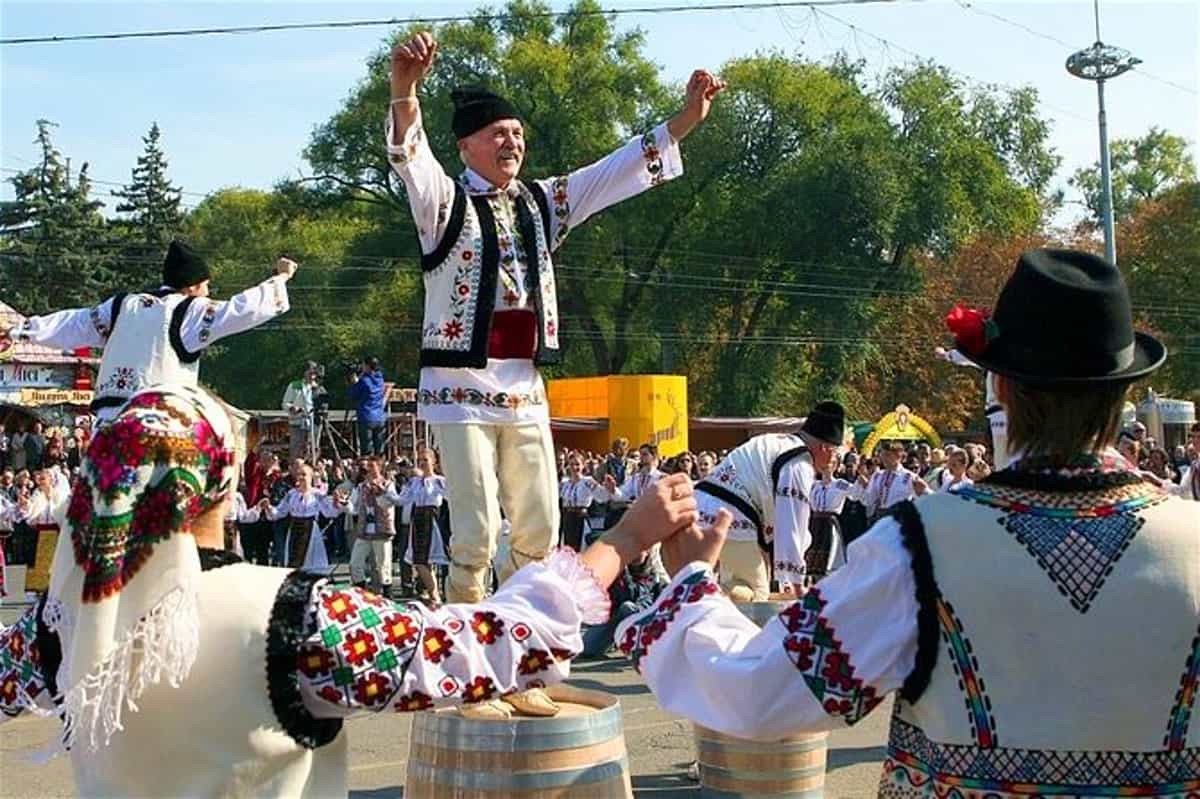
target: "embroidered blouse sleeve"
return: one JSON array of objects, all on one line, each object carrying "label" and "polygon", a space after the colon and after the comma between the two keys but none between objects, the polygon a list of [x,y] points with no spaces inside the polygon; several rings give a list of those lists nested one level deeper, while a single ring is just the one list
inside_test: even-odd
[{"label": "embroidered blouse sleeve", "polygon": [[696,563],[683,569],[650,609],[621,623],[615,635],[664,709],[721,732],[739,737],[769,739],[802,732],[827,730],[858,722],[890,692],[898,689],[914,667],[917,648],[917,602],[909,554],[902,544],[899,523],[889,517],[850,545],[850,560],[760,630],[720,593],[710,568]]},{"label": "embroidered blouse sleeve", "polygon": [[550,205],[551,227],[551,250],[556,249],[565,239],[569,231],[597,212],[683,174],[683,165],[678,143],[673,141],[664,122],[646,134],[634,138],[606,157],[563,176],[538,181]]},{"label": "embroidered blouse sleeve", "polygon": [[235,500],[236,506],[236,521],[243,524],[250,524],[260,522],[261,514],[258,507],[248,507],[242,495],[238,493]]},{"label": "embroidered blouse sleeve", "polygon": [[406,131],[401,131],[397,140],[390,108],[385,126],[388,160],[393,170],[403,181],[424,254],[436,250],[448,225],[451,204],[454,197],[454,182],[438,162],[430,149],[420,115]]},{"label": "embroidered blouse sleeve", "polygon": [[317,717],[337,717],[363,711],[409,711],[488,700],[511,692],[560,681],[568,675],[570,658],[582,650],[581,623],[602,623],[609,615],[609,598],[575,554],[559,549],[543,562],[523,567],[490,599],[476,604],[450,604],[433,611],[416,602],[393,602],[360,589],[340,588],[326,582],[316,587],[314,597],[317,629],[298,653],[299,683],[306,707]]},{"label": "embroidered blouse sleeve", "polygon": [[795,585],[802,584],[806,572],[804,554],[812,542],[808,524],[811,511],[809,503],[814,480],[814,473],[810,462],[804,456],[793,460],[781,471],[776,488],[774,521],[775,535],[774,547],[775,555],[775,570],[779,581]]},{"label": "embroidered blouse sleeve", "polygon": [[346,504],[335,501],[332,495],[327,494],[320,497],[317,506],[317,510],[320,515],[329,518],[334,518],[345,512]]},{"label": "embroidered blouse sleeve", "polygon": [[226,301],[202,299],[192,303],[184,317],[180,330],[180,336],[184,346],[189,352],[196,352],[223,338],[240,333],[260,325],[290,310],[290,304],[285,279],[281,276],[275,276],[237,294]]},{"label": "embroidered blouse sleeve", "polygon": [[112,297],[91,308],[71,309],[40,316],[27,317],[21,324],[11,328],[10,335],[15,341],[26,341],[50,347],[66,350],[89,346],[99,347],[105,344],[111,331]]}]

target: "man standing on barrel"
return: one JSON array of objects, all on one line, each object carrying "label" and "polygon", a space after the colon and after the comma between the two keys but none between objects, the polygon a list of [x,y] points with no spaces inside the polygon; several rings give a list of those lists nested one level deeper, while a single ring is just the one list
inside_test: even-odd
[{"label": "man standing on barrel", "polygon": [[553,253],[573,228],[605,208],[683,174],[678,143],[707,117],[714,97],[725,83],[698,69],[688,82],[685,106],[676,116],[593,164],[559,177],[533,181],[518,180],[526,149],[522,119],[516,105],[481,87],[455,89],[452,126],[466,170],[453,179],[433,157],[424,129],[416,87],[433,64],[438,45],[431,33],[421,33],[393,49],[387,139],[388,159],[405,186],[422,247],[425,291],[418,415],[433,426],[447,480],[453,528],[452,561],[446,594],[449,602],[479,602],[485,597],[503,507],[513,527],[510,555],[497,568],[502,581],[523,565],[545,558],[559,530],[558,483],[544,386],[537,366],[558,363],[561,357]]}]

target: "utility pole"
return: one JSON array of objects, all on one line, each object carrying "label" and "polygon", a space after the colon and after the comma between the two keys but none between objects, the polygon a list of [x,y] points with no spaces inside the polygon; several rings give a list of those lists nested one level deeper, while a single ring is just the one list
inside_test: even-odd
[{"label": "utility pole", "polygon": [[1126,72],[1142,62],[1125,50],[1104,44],[1100,37],[1099,0],[1094,0],[1094,11],[1096,39],[1091,47],[1073,53],[1066,61],[1066,70],[1074,76],[1096,82],[1097,88],[1101,175],[1101,219],[1104,235],[1106,259],[1116,265],[1114,218],[1112,200],[1111,166],[1108,142],[1105,100],[1105,82]]}]

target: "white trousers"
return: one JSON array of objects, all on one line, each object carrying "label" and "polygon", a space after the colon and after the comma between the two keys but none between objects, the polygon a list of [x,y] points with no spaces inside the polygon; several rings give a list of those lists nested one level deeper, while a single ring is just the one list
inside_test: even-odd
[{"label": "white trousers", "polygon": [[370,575],[372,582],[386,587],[392,584],[392,538],[368,539],[356,538],[352,548],[350,561],[351,581],[356,584],[361,584],[367,581],[367,560],[373,555],[374,566]]},{"label": "white trousers", "polygon": [[559,524],[557,471],[549,422],[500,425],[469,423],[431,425],[440,447],[441,461],[446,480],[451,522],[451,563],[446,593],[448,603],[483,601],[489,588],[492,559],[496,555],[502,507],[513,529],[506,561],[495,565],[501,583],[522,566],[545,558],[557,537]]}]

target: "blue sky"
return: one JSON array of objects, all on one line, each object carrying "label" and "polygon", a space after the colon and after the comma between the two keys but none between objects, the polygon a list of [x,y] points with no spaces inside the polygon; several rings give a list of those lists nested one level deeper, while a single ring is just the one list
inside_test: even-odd
[{"label": "blue sky", "polygon": [[[364,60],[380,43],[388,29],[370,28],[0,47],[0,165],[6,178],[35,161],[35,120],[40,117],[56,122],[55,144],[76,163],[90,161],[93,179],[125,183],[142,147],[141,138],[155,120],[161,128],[174,182],[186,190],[185,203],[193,206],[204,193],[226,186],[270,187],[275,180],[305,171],[301,152],[314,126],[326,120],[365,72]],[[961,2],[929,0],[826,9],[845,23],[801,9],[621,16],[618,25],[640,27],[647,33],[647,52],[669,79],[683,79],[695,66],[717,67],[728,58],[773,48],[821,59],[841,48],[866,59],[871,71],[910,61],[912,50],[981,81],[1037,86],[1053,125],[1052,142],[1064,159],[1061,177],[1097,158],[1094,86],[1069,76],[1062,65],[1071,50],[1042,36],[1057,37],[1081,49],[1094,41],[1092,2]],[[1108,85],[1110,136],[1135,136],[1156,124],[1189,139],[1194,155],[1200,134],[1200,2],[1101,1],[1102,38],[1143,58],[1142,70],[1188,88],[1188,92],[1133,73]],[[0,8],[2,37],[457,14],[471,11],[479,2],[345,2],[69,3],[4,1]],[[609,0],[604,7],[669,5],[651,0]],[[985,15],[990,11],[1043,34],[1039,37]],[[0,198],[12,198],[11,187],[5,183]],[[883,46],[871,34],[890,40]]]}]

